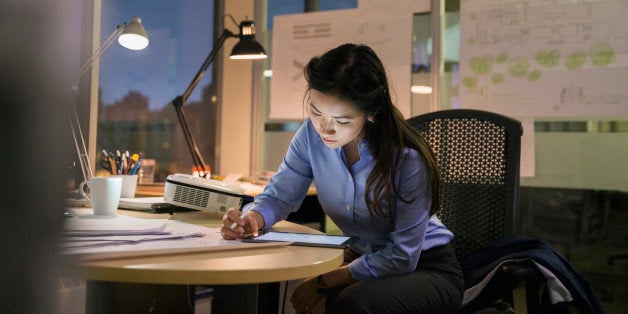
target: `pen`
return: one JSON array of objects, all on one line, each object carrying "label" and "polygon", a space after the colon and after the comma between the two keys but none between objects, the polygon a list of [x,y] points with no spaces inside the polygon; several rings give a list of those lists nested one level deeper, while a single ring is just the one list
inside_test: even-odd
[{"label": "pen", "polygon": [[122,153],[121,160],[121,174],[123,175],[127,174],[127,168],[128,166],[126,157],[125,153]]},{"label": "pen", "polygon": [[122,174],[122,173],[121,169],[122,171],[121,155],[119,150],[116,150],[116,154],[115,158],[116,168],[117,169],[116,174]]},{"label": "pen", "polygon": [[116,173],[117,175],[117,166],[115,161],[115,157],[112,155],[110,155],[109,158],[110,165],[111,169],[111,173],[115,175]]},{"label": "pen", "polygon": [[100,161],[100,164],[103,169],[108,170],[111,174],[111,166],[109,162],[109,159],[108,154],[103,148],[102,153],[102,157]]},{"label": "pen", "polygon": [[[253,206],[249,206],[243,210],[241,215],[240,216],[241,219],[243,219],[247,214]],[[237,225],[236,221],[235,223],[234,221],[230,227],[230,229],[234,229]]]},{"label": "pen", "polygon": [[133,168],[130,172],[131,176],[132,175],[136,174],[141,165],[142,161],[142,159],[140,156]]}]

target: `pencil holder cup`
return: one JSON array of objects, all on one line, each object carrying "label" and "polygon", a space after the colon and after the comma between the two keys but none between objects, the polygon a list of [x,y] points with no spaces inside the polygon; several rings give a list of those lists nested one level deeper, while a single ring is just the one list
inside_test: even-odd
[{"label": "pencil holder cup", "polygon": [[121,177],[122,179],[121,193],[120,197],[123,198],[134,198],[135,196],[137,185],[138,179],[138,175],[113,175],[109,177]]}]

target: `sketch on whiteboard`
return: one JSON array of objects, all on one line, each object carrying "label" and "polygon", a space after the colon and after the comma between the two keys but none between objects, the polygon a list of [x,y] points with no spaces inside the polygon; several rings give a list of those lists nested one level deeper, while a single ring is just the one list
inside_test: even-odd
[{"label": "sketch on whiteboard", "polygon": [[621,95],[603,94],[587,94],[582,86],[575,86],[571,85],[569,86],[563,86],[561,93],[561,104],[568,105],[586,105],[588,106],[601,104],[618,105],[624,104],[628,103],[628,94]]},{"label": "sketch on whiteboard", "polygon": [[292,26],[293,30],[293,34],[292,38],[295,40],[304,39],[309,39],[318,38],[331,37],[331,23],[307,23],[305,24],[295,24]]},{"label": "sketch on whiteboard", "polygon": [[302,75],[301,71],[305,66],[303,63],[298,60],[293,60],[293,64],[295,68],[295,69],[292,70],[296,70],[296,73],[292,75],[292,77],[291,82],[293,83],[297,82]]},{"label": "sketch on whiteboard", "polygon": [[386,66],[392,86],[391,91],[398,107],[405,117],[410,115],[410,91],[412,51],[411,33],[412,29],[412,12],[378,10],[348,9],[342,10],[275,16],[272,43],[272,56],[271,65],[273,72],[270,89],[270,105],[269,118],[274,119],[303,119],[303,111],[302,105],[306,84],[303,74],[303,67],[312,58],[340,44],[349,42],[366,44],[373,48]]},{"label": "sketch on whiteboard", "polygon": [[611,0],[567,0],[563,1],[519,0],[467,0],[461,2],[461,49],[460,102],[462,107],[479,107],[509,115],[542,117],[561,116],[628,116],[628,75],[628,31],[628,6],[625,1]]}]

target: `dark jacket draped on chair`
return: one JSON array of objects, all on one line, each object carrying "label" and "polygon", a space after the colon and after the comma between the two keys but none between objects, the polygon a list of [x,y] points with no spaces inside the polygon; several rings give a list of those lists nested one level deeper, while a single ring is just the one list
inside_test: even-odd
[{"label": "dark jacket draped on chair", "polygon": [[[590,284],[586,278],[564,257],[551,246],[545,242],[540,240],[518,236],[507,236],[496,239],[466,258],[462,263],[465,280],[465,289],[472,287],[481,281],[503,262],[511,260],[531,260],[541,265],[552,273],[568,291],[573,298],[574,305],[583,313],[606,313],[593,291]],[[482,289],[510,289],[510,287],[503,287],[504,283],[497,280],[490,283]],[[552,305],[546,303],[545,306],[549,306],[548,310],[560,308],[566,304],[557,303]],[[551,289],[550,284],[546,288]]]}]

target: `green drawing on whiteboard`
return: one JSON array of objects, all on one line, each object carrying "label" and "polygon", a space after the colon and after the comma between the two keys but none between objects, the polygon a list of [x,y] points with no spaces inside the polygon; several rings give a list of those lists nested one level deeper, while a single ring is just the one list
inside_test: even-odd
[{"label": "green drawing on whiteboard", "polygon": [[541,76],[541,73],[543,73],[539,70],[532,70],[534,71],[530,71],[527,76],[528,81],[533,82],[533,81],[537,81]]},{"label": "green drawing on whiteboard", "polygon": [[525,75],[529,69],[530,68],[530,64],[528,60],[524,57],[522,56],[518,56],[512,59],[511,59],[508,65],[508,70],[511,75],[515,77],[521,77]]},{"label": "green drawing on whiteboard", "polygon": [[504,82],[505,80],[505,78],[503,74],[499,73],[495,73],[491,75],[491,80],[493,84],[500,84]]},{"label": "green drawing on whiteboard", "polygon": [[559,51],[557,50],[541,50],[536,53],[535,58],[535,59],[538,64],[548,68],[553,68],[557,66],[558,66],[561,55]]},{"label": "green drawing on whiteboard", "polygon": [[476,57],[472,57],[469,62],[470,69],[474,72],[478,74],[483,75],[488,73],[491,72],[493,62],[492,57],[487,55],[488,56]]},{"label": "green drawing on whiteboard", "polygon": [[462,78],[462,84],[466,87],[471,89],[476,87],[478,82],[478,78],[474,76],[475,77],[466,77]]},{"label": "green drawing on whiteboard", "polygon": [[604,67],[614,62],[615,60],[615,54],[612,46],[607,43],[603,42],[598,42],[590,47],[589,51],[589,55],[592,59],[593,65],[600,67]]},{"label": "green drawing on whiteboard", "polygon": [[568,56],[565,61],[565,67],[568,69],[572,70],[576,70],[582,68],[586,60],[586,55],[585,53],[581,51],[577,51]]},{"label": "green drawing on whiteboard", "polygon": [[495,59],[495,63],[498,64],[502,64],[507,61],[507,60],[509,56],[507,52],[503,52],[499,54],[498,54]]}]

